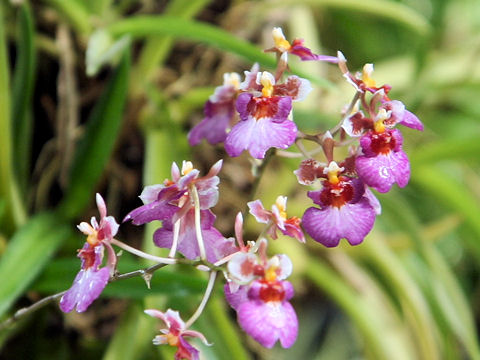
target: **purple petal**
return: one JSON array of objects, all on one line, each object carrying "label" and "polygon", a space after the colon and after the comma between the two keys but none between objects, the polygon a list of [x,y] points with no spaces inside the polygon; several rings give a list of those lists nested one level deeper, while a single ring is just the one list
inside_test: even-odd
[{"label": "purple petal", "polygon": [[247,285],[240,286],[237,291],[233,292],[232,292],[228,283],[224,285],[224,291],[226,299],[229,304],[233,309],[238,311],[239,306],[245,302],[249,301],[248,294],[249,286]]},{"label": "purple petal", "polygon": [[240,155],[244,151],[242,150],[248,149],[251,139],[254,135],[254,133],[256,122],[252,117],[247,120],[241,121],[234,126],[231,131],[227,136],[225,143],[225,149],[229,156],[236,157]]},{"label": "purple petal", "polygon": [[418,117],[406,109],[402,120],[400,124],[410,128],[422,131],[424,130],[424,126],[422,122],[418,119]]},{"label": "purple petal", "polygon": [[206,139],[212,145],[220,143],[224,141],[227,135],[227,131],[230,127],[230,124],[233,119],[234,113],[234,102],[222,103],[214,103],[207,101],[204,111],[205,115],[204,119],[192,129],[188,135],[189,144],[192,146],[198,145],[202,139]]},{"label": "purple petal", "polygon": [[183,338],[183,336],[179,336],[179,340],[178,349],[176,353],[175,354],[175,360],[180,360],[184,359],[191,360],[199,360],[199,351],[191,345],[188,341]]},{"label": "purple petal", "polygon": [[367,185],[372,187],[382,193],[387,193],[395,182],[401,187],[407,186],[410,176],[410,165],[407,155],[402,151],[397,152],[391,152],[386,155],[379,155],[374,157],[360,156],[356,158],[356,170],[359,176]]},{"label": "purple petal", "polygon": [[166,201],[156,201],[149,204],[141,206],[137,208],[132,211],[124,218],[124,222],[131,220],[133,224],[138,225],[142,225],[151,222],[155,220],[163,220],[172,218],[174,214],[178,211],[178,207],[167,203]]},{"label": "purple petal", "polygon": [[[233,238],[226,239],[213,225],[215,218],[214,214],[209,210],[201,210],[201,221],[202,235],[208,261],[213,263],[222,258],[237,251]],[[195,224],[194,209],[190,209],[184,217],[182,217],[181,222],[177,249],[181,254],[190,259],[194,259],[200,256],[195,228]],[[173,226],[170,221],[163,221],[163,227],[154,232],[154,243],[161,248],[171,248],[173,241]]]},{"label": "purple petal", "polygon": [[289,302],[264,302],[259,300],[245,302],[240,305],[238,311],[238,321],[243,330],[262,345],[268,348],[272,348],[278,339],[280,340],[282,347],[287,348],[291,347],[296,340],[298,332],[298,320],[295,311]]},{"label": "purple petal", "polygon": [[195,184],[198,192],[200,204],[200,208],[203,210],[209,209],[217,204],[219,195],[218,189],[218,185],[220,181],[218,176],[214,176],[212,177],[199,179]]},{"label": "purple petal", "polygon": [[76,307],[76,312],[82,312],[86,310],[94,300],[98,298],[101,293],[108,282],[109,278],[109,269],[105,267],[97,271],[93,268],[83,269],[80,270],[75,279],[72,286],[62,297],[60,301],[60,309],[64,312],[69,312]]},{"label": "purple petal", "polygon": [[346,238],[351,245],[356,245],[362,242],[365,237],[372,229],[375,219],[375,211],[369,202],[367,198],[363,197],[358,203],[345,205],[340,208],[334,207],[327,207],[320,209],[313,207],[306,210],[302,219],[302,223],[305,230],[314,240],[321,243],[327,247],[336,247],[341,239]]},{"label": "purple petal", "polygon": [[259,71],[259,64],[255,63],[250,70],[251,71],[244,71],[245,76],[245,80],[241,83],[239,88],[242,90],[247,91],[253,90],[260,91],[261,89],[261,85],[257,84],[256,79],[257,79],[257,75]]},{"label": "purple petal", "polygon": [[267,150],[273,147],[278,148],[285,149],[292,145],[295,140],[297,132],[297,128],[294,122],[289,120],[281,122],[275,122],[268,118],[262,118],[256,122],[252,117],[246,121],[242,121],[235,125],[231,132],[229,133],[225,142],[225,148],[228,154],[233,157],[240,155],[243,150],[249,150],[252,157],[259,159],[263,159]]},{"label": "purple petal", "polygon": [[376,215],[380,215],[382,210],[380,202],[370,189],[367,187],[365,187],[365,196],[368,200],[371,206],[374,208]]},{"label": "purple petal", "polygon": [[253,95],[249,93],[241,93],[237,98],[236,105],[236,109],[240,116],[240,120],[246,121],[248,120],[250,116],[250,112],[249,111],[248,106],[253,97]]},{"label": "purple petal", "polygon": [[249,209],[249,211],[255,218],[259,223],[268,223],[269,220],[272,219],[272,213],[269,211],[265,210],[261,201],[260,200],[256,200],[254,201],[248,202],[247,205]]}]

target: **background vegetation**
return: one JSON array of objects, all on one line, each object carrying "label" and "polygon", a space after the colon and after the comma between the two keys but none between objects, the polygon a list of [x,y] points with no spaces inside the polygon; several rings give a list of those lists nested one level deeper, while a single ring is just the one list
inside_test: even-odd
[{"label": "background vegetation", "polygon": [[[14,0],[0,2],[0,318],[7,318],[14,310],[69,287],[80,265],[75,255],[84,239],[74,225],[95,214],[94,192],[104,194],[111,214],[120,219],[141,202],[136,198],[145,184],[159,183],[169,176],[171,162],[192,159],[199,168],[208,169],[216,160],[225,156],[223,149],[204,144],[192,149],[186,145],[186,132],[202,118],[202,105],[226,72],[247,70],[255,61],[270,69],[275,59],[260,50],[271,46],[270,32],[273,26],[282,26],[290,39],[301,36],[318,53],[333,55],[340,49],[348,59],[350,69],[359,69],[367,62],[374,62],[377,82],[393,85],[392,97],[402,100],[427,126],[422,135],[406,129],[406,150],[412,162],[412,178],[407,188],[379,196],[384,210],[362,246],[327,249],[309,240],[306,247],[283,237],[276,242],[273,250],[287,253],[294,261],[293,281],[297,293],[293,300],[301,325],[297,344],[290,349],[265,350],[242,334],[222,297],[220,284],[204,315],[195,325],[215,346],[201,349],[205,359],[480,359],[477,328],[480,312],[480,173],[480,61],[480,2],[473,0],[297,0],[293,1],[149,0]],[[207,281],[202,276],[177,266],[156,272],[150,291],[140,278],[113,283],[85,314],[63,314],[53,303],[0,333],[0,359],[171,359],[171,350],[150,345],[159,325],[142,313],[143,308],[171,306],[192,314]],[[301,128],[322,131],[337,123],[340,110],[353,94],[334,65],[297,63],[292,67],[311,79],[317,89],[295,114]],[[215,210],[221,231],[231,236],[234,216],[251,197],[253,179],[247,155],[236,159],[226,159],[221,175],[220,201]],[[268,166],[255,194],[268,206],[280,194],[289,195],[289,214],[300,216],[310,202],[292,174],[299,161],[275,158]],[[120,239],[153,252],[152,226],[144,231],[129,224],[121,227]],[[148,265],[124,254],[119,262],[121,272]],[[257,227],[250,217],[247,238],[255,238]]]}]

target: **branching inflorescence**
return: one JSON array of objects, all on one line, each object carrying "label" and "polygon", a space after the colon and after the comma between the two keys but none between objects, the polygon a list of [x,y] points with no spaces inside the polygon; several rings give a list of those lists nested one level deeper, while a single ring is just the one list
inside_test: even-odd
[{"label": "branching inflorescence", "polygon": [[[81,268],[70,289],[63,293],[60,302],[60,310],[84,312],[101,293],[107,283],[125,277],[141,275],[146,279],[155,271],[167,265],[186,263],[210,273],[208,285],[197,311],[185,323],[177,311],[170,309],[164,312],[153,309],[145,310],[146,314],[160,319],[166,327],[153,340],[154,345],[167,344],[178,348],[174,359],[199,359],[199,351],[190,344],[188,339],[197,337],[207,344],[204,335],[189,329],[203,311],[213,288],[218,271],[222,272],[226,280],[224,291],[226,299],[237,314],[238,322],[243,330],[262,345],[270,349],[278,340],[284,348],[292,347],[297,337],[298,323],[296,313],[289,301],[294,295],[293,285],[285,279],[292,273],[292,263],[286,254],[267,255],[268,240],[277,238],[278,231],[305,244],[303,228],[311,238],[327,247],[335,247],[344,238],[352,245],[360,244],[371,230],[382,208],[370,188],[385,194],[396,182],[400,188],[407,185],[410,175],[409,161],[402,147],[403,139],[400,131],[395,126],[399,124],[422,131],[424,126],[400,101],[389,99],[390,85],[377,86],[372,78],[373,64],[367,64],[360,73],[352,74],[347,67],[345,57],[339,52],[336,57],[313,54],[299,38],[289,43],[280,28],[274,28],[273,35],[275,46],[265,51],[276,53],[278,61],[275,74],[263,71],[255,63],[242,80],[238,73],[224,74],[224,84],[216,88],[214,93],[205,104],[203,120],[187,134],[192,147],[205,139],[211,144],[224,143],[226,154],[236,158],[246,149],[254,159],[264,159],[268,149],[286,149],[296,143],[304,159],[294,173],[302,186],[320,183],[321,188],[306,193],[315,205],[305,210],[302,218],[287,216],[286,207],[287,198],[280,195],[270,210],[266,210],[259,199],[248,203],[249,212],[266,227],[255,241],[243,242],[243,215],[239,213],[234,222],[235,239],[225,237],[214,226],[216,217],[212,211],[219,198],[218,186],[222,160],[214,164],[204,177],[190,162],[184,161],[181,169],[174,163],[171,170],[171,178],[162,184],[147,186],[140,196],[144,204],[127,214],[123,221],[141,225],[157,220],[163,224],[153,235],[155,245],[169,250],[168,258],[161,258],[135,249],[115,238],[119,226],[113,217],[108,216],[104,200],[97,193],[96,200],[100,215],[100,223],[93,217],[90,225],[83,221],[78,227],[88,238],[79,253]],[[312,89],[309,81],[294,75],[283,76],[288,71],[288,54],[297,56],[304,61],[325,61],[338,65],[344,77],[355,89],[352,101],[343,112],[340,122],[332,129],[311,135],[299,131],[293,117],[293,104],[304,99]],[[121,276],[116,271],[117,260],[113,245],[141,257],[158,262],[153,267]],[[341,159],[335,157],[335,148],[348,146],[348,157]],[[318,148],[307,153],[303,141],[314,142]],[[323,162],[309,155],[323,153]],[[105,248],[108,254],[106,264],[102,267]],[[278,151],[277,156],[289,154]]]}]

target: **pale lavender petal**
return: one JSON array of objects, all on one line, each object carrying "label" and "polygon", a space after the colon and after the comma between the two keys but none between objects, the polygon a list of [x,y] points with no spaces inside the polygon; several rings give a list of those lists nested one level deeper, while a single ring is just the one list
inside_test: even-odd
[{"label": "pale lavender petal", "polygon": [[285,149],[292,145],[296,139],[297,131],[296,124],[292,121],[288,120],[281,122],[275,122],[268,118],[262,118],[255,123],[251,138],[247,147],[252,157],[259,159],[263,159],[267,150],[273,147],[276,148]]},{"label": "pale lavender petal", "polygon": [[98,232],[97,236],[100,241],[107,240],[105,241],[110,241],[117,233],[119,228],[119,224],[118,224],[113,216],[108,216],[103,218],[102,218]]},{"label": "pale lavender petal", "polygon": [[200,208],[203,210],[208,209],[216,205],[218,201],[219,194],[218,189],[218,185],[220,181],[219,176],[214,176],[212,177],[199,179],[195,184],[198,192],[200,204]]},{"label": "pale lavender petal", "polygon": [[256,90],[257,91],[261,90],[261,86],[256,83],[257,75],[259,71],[259,64],[255,63],[250,70],[251,71],[244,71],[245,76],[245,80],[240,84],[239,88],[244,91]]},{"label": "pale lavender petal", "polygon": [[199,176],[200,172],[198,169],[193,169],[185,175],[180,178],[177,182],[178,189],[181,190],[186,190],[189,184],[190,184]]},{"label": "pale lavender petal", "polygon": [[422,122],[418,119],[418,117],[406,109],[402,121],[401,119],[400,124],[410,128],[422,131],[424,130],[424,126]]},{"label": "pale lavender petal", "polygon": [[[279,260],[279,268],[277,274],[277,279],[279,280],[283,280],[290,276],[292,272],[293,267],[292,263],[290,259],[287,255],[283,254],[276,255],[276,256]],[[288,282],[284,282],[282,283],[286,283]]]},{"label": "pale lavender petal", "polygon": [[226,299],[229,304],[234,310],[238,310],[239,306],[245,302],[249,301],[248,295],[249,287],[248,285],[244,285],[239,287],[237,291],[233,292],[232,292],[228,283],[224,285],[224,291]]},{"label": "pale lavender petal", "polygon": [[336,247],[341,239],[346,238],[351,245],[356,245],[362,242],[365,237],[372,229],[375,219],[375,211],[369,202],[365,197],[355,204],[346,204],[340,208],[334,207],[327,207],[320,209],[313,207],[306,210],[302,219],[302,223],[305,230],[314,240],[321,243],[327,247]]},{"label": "pale lavender petal", "polygon": [[256,122],[254,118],[251,117],[245,121],[241,121],[234,126],[231,131],[227,136],[225,143],[225,149],[229,156],[236,157],[240,155],[246,148],[247,150],[253,136],[255,136],[254,131],[256,126]]},{"label": "pale lavender petal", "polygon": [[368,187],[365,187],[365,196],[368,200],[371,206],[374,208],[376,215],[380,215],[382,210],[380,202],[378,199]]},{"label": "pale lavender petal", "polygon": [[[305,243],[305,237],[300,225],[295,222],[290,222],[288,219],[286,223],[285,221],[285,230],[281,230],[283,234],[294,238],[303,243]],[[299,224],[301,221],[299,218],[298,220]]]},{"label": "pale lavender petal", "polygon": [[142,192],[140,196],[139,196],[143,203],[146,204],[153,202],[157,200],[160,193],[165,187],[165,185],[161,184],[156,184],[154,185],[150,185],[145,187]]},{"label": "pale lavender petal", "polygon": [[178,311],[173,311],[175,310],[168,309],[165,313],[165,322],[170,331],[173,332],[181,331],[185,329],[185,324],[183,320],[181,318]]},{"label": "pale lavender petal", "polygon": [[243,302],[238,309],[238,321],[243,330],[262,345],[268,348],[272,348],[278,339],[283,347],[287,348],[291,347],[296,340],[298,332],[298,320],[295,311],[289,302],[264,302],[260,300]]},{"label": "pale lavender petal", "polygon": [[224,141],[227,135],[227,131],[230,127],[230,124],[234,116],[234,102],[226,103],[213,103],[209,101],[206,104],[204,109],[205,115],[204,119],[189,132],[188,137],[189,144],[192,146],[198,145],[202,139],[206,139],[212,145],[220,143]]},{"label": "pale lavender petal", "polygon": [[407,155],[402,151],[397,152],[391,152],[386,155],[379,155],[375,157],[360,156],[356,158],[356,170],[359,176],[367,185],[372,187],[382,193],[387,193],[395,182],[401,187],[407,186],[410,176],[410,165]]},{"label": "pale lavender petal", "polygon": [[261,201],[260,200],[256,200],[254,201],[248,202],[247,205],[249,209],[249,211],[255,218],[259,223],[268,223],[269,221],[272,217],[272,213],[269,211],[265,210]]},{"label": "pale lavender petal", "polygon": [[109,273],[109,269],[105,267],[97,271],[93,268],[81,269],[74,281],[72,286],[62,297],[60,301],[60,309],[64,312],[69,312],[75,308],[77,312],[82,312],[86,310],[94,300],[98,298],[101,293],[108,282],[110,274]]},{"label": "pale lavender petal", "polygon": [[[230,102],[235,98],[237,91],[235,87],[232,85],[228,84],[226,85],[222,85],[215,88],[214,94],[212,94],[209,98],[209,102],[215,104]],[[228,74],[224,74],[224,78],[228,78]],[[240,75],[236,74],[235,74],[237,78]]]}]

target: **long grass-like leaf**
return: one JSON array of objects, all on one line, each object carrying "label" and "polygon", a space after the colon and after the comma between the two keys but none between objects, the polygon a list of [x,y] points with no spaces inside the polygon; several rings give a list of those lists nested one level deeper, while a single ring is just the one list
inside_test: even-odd
[{"label": "long grass-like leaf", "polygon": [[39,273],[57,249],[63,240],[71,236],[71,230],[69,226],[62,222],[62,218],[55,213],[43,213],[35,216],[16,233],[12,238],[5,252],[0,260],[0,278],[2,279],[0,289],[0,318],[6,312],[13,303],[25,290],[32,281]]},{"label": "long grass-like leaf", "polygon": [[412,182],[421,187],[423,191],[431,195],[441,203],[454,210],[463,217],[464,221],[470,228],[476,236],[468,237],[465,238],[466,245],[471,250],[473,255],[480,260],[480,243],[477,238],[480,238],[480,207],[478,202],[459,180],[451,177],[451,175],[444,173],[434,166],[424,165],[420,167],[415,167],[412,172]]},{"label": "long grass-like leaf", "polygon": [[59,12],[63,19],[67,20],[71,25],[79,34],[86,35],[90,34],[91,28],[90,19],[90,15],[85,7],[83,3],[77,0],[44,0]]},{"label": "long grass-like leaf", "polygon": [[91,195],[95,185],[99,179],[112,152],[123,118],[123,110],[127,97],[130,62],[129,54],[125,54],[115,73],[94,109],[88,122],[84,136],[78,147],[72,167],[71,174],[71,182],[61,206],[66,216],[71,217],[79,213],[92,199]]},{"label": "long grass-like leaf", "polygon": [[12,160],[12,152],[13,148],[12,137],[11,112],[10,73],[7,52],[7,47],[3,19],[4,15],[3,10],[3,5],[0,5],[0,145],[0,199],[5,200],[5,210],[3,218],[0,219],[0,232],[7,234],[11,234],[15,228],[25,221],[25,211],[22,203],[20,199],[19,190],[14,176]]},{"label": "long grass-like leaf", "polygon": [[409,28],[421,36],[425,36],[431,33],[432,27],[426,18],[411,8],[403,4],[397,2],[386,0],[364,0],[360,1],[356,0],[284,0],[280,1],[273,1],[261,6],[278,7],[289,5],[307,4],[316,7],[321,7],[346,10],[364,13],[393,21]]},{"label": "long grass-like leaf", "polygon": [[18,13],[18,41],[16,62],[13,76],[12,89],[12,115],[14,159],[16,174],[20,184],[21,189],[24,190],[27,184],[30,165],[31,137],[32,133],[32,117],[29,113],[35,77],[36,55],[34,41],[34,26],[32,13],[28,3],[23,3],[20,7]]},{"label": "long grass-like leaf", "polygon": [[[166,16],[136,16],[116,22],[106,28],[113,36],[118,37],[129,34],[134,37],[146,37],[154,35],[168,35],[178,38],[186,39],[207,44],[226,51],[231,52],[251,62],[257,62],[266,67],[274,68],[276,64],[275,58],[268,54],[263,53],[259,48],[217,27],[204,23]],[[320,86],[331,87],[330,82],[322,78],[314,77],[292,68],[293,72],[302,77],[308,78]]]}]

